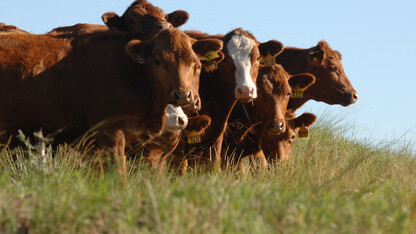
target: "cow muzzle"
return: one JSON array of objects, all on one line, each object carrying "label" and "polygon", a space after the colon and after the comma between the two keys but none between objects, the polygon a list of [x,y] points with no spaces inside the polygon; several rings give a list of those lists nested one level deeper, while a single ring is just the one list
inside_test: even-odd
[{"label": "cow muzzle", "polygon": [[193,96],[192,91],[186,91],[174,90],[172,93],[173,100],[171,104],[178,106],[185,106],[191,104],[193,101]]},{"label": "cow muzzle", "polygon": [[193,101],[189,104],[182,107],[183,111],[186,113],[192,113],[196,111],[199,111],[201,108],[201,101],[199,97],[194,97],[194,101]]},{"label": "cow muzzle", "polygon": [[338,95],[340,102],[340,103],[342,106],[346,106],[350,105],[354,103],[358,100],[358,95],[356,91],[354,90],[350,91],[342,92]]},{"label": "cow muzzle", "polygon": [[168,22],[158,22],[153,25],[153,30],[151,30],[155,33],[158,33],[165,30],[174,27]]},{"label": "cow muzzle", "polygon": [[243,86],[239,87],[236,87],[235,92],[235,98],[240,101],[243,102],[247,102],[251,101],[257,97],[257,94],[256,87],[248,86]]},{"label": "cow muzzle", "polygon": [[266,126],[268,131],[273,134],[280,134],[284,132],[286,127],[284,121],[282,120],[278,120],[274,119],[272,120],[267,122]]}]

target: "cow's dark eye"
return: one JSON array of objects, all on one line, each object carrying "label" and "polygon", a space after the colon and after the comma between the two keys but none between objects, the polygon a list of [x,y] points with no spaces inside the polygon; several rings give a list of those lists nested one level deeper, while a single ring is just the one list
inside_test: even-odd
[{"label": "cow's dark eye", "polygon": [[335,65],[330,65],[328,68],[328,70],[334,72],[338,71],[338,67],[334,66]]},{"label": "cow's dark eye", "polygon": [[287,97],[288,95],[290,98],[291,93],[289,93],[291,92],[287,93]]},{"label": "cow's dark eye", "polygon": [[157,59],[155,59],[154,62],[156,66],[159,66],[161,64],[159,60]]}]

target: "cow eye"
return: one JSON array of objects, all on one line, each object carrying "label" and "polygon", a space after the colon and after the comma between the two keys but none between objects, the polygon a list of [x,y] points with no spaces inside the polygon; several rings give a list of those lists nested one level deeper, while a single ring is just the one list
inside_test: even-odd
[{"label": "cow eye", "polygon": [[164,19],[168,20],[166,19],[168,18],[167,15],[166,16],[165,14]]},{"label": "cow eye", "polygon": [[333,65],[332,65],[328,67],[328,70],[334,72],[338,71],[338,67],[337,67]]},{"label": "cow eye", "polygon": [[156,66],[159,66],[160,65],[160,61],[157,59],[155,59],[154,62]]},{"label": "cow eye", "polygon": [[287,97],[288,95],[290,98],[291,93],[289,93],[291,92],[287,93]]}]

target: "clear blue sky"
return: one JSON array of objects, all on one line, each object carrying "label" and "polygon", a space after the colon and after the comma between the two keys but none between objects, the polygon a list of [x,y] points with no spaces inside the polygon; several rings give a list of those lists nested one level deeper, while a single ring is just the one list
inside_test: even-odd
[{"label": "clear blue sky", "polygon": [[[153,4],[162,8],[168,13],[179,9],[189,11],[190,20],[181,29],[195,29],[210,33],[226,33],[234,28],[241,27],[252,32],[259,41],[266,41],[271,39],[280,40],[285,46],[308,47],[315,46],[319,40],[325,39],[333,48],[341,52],[346,73],[359,95],[358,102],[348,107],[332,106],[310,101],[297,112],[310,111],[320,116],[324,112],[333,112],[339,117],[343,117],[345,125],[353,126],[356,136],[368,138],[373,137],[378,141],[382,139],[396,139],[405,134],[406,139],[416,139],[416,90],[412,87],[416,87],[416,45],[416,1],[408,0],[387,1],[383,0],[370,0],[332,1],[326,0],[276,1],[206,0],[202,1],[186,0],[148,0]],[[77,23],[94,23],[101,24],[101,16],[104,12],[113,11],[121,15],[133,0],[76,0],[68,1],[46,0],[3,0],[0,9],[0,22],[15,25],[25,30],[35,33],[44,33],[55,27],[70,25]]]}]

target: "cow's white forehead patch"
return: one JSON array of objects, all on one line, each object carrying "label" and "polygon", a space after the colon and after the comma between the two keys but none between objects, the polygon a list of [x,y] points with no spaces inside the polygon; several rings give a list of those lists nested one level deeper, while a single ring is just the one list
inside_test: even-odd
[{"label": "cow's white forehead patch", "polygon": [[227,44],[227,47],[229,55],[233,60],[234,64],[236,68],[236,74],[235,74],[237,86],[236,88],[247,87],[254,89],[254,99],[256,96],[256,87],[252,80],[250,71],[251,67],[251,58],[250,54],[252,50],[256,45],[256,42],[252,39],[246,36],[242,35],[236,35],[238,34],[232,36],[230,40]]}]

